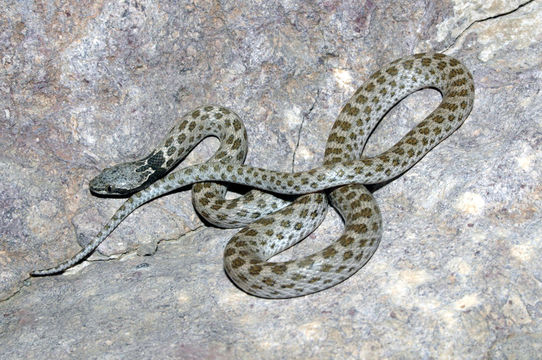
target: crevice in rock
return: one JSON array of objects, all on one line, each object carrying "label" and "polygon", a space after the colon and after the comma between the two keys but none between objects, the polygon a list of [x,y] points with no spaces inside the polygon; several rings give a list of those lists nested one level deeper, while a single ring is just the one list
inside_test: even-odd
[{"label": "crevice in rock", "polygon": [[23,281],[23,285],[19,287],[14,291],[4,298],[0,298],[0,304],[8,301],[12,298],[16,296],[21,290],[23,288],[21,287],[26,285],[26,281],[28,281],[28,279],[26,279]]},{"label": "crevice in rock", "polygon": [[444,49],[443,52],[448,50],[456,44],[458,39],[462,37],[466,32],[476,24],[492,20],[509,15],[516,12],[522,8],[526,6],[535,1],[536,0],[530,0],[526,2],[519,5],[515,8],[511,10],[501,13],[489,16],[485,18],[479,19],[474,21],[470,24],[458,35],[454,39],[449,46]]},{"label": "crevice in rock", "polygon": [[295,172],[295,162],[296,154],[300,144],[301,134],[305,123],[314,109],[317,102],[320,94],[320,90],[317,90],[317,92],[313,102],[312,103],[309,109],[303,114],[301,123],[298,131],[296,144],[293,152],[291,166],[291,172]]},{"label": "crevice in rock", "polygon": [[138,254],[138,252],[140,245],[132,250],[127,251],[102,258],[95,259],[89,260],[84,261],[91,262],[112,261],[116,261],[121,260],[125,257],[135,254],[140,257],[150,256],[154,256],[154,255],[158,250],[160,244],[167,242],[172,242],[179,241],[183,239],[188,236],[207,228],[205,225],[201,225],[184,233],[177,237],[173,238],[165,238],[159,239],[156,243],[156,250],[152,254],[146,255],[148,254],[142,255]]},{"label": "crevice in rock", "polygon": [[[117,254],[109,256],[103,256],[103,258],[89,259],[84,260],[73,266],[77,266],[85,262],[90,263],[98,262],[117,261],[121,260],[125,257],[133,254],[137,254],[139,246],[134,249]],[[171,242],[181,240],[187,236],[207,228],[205,225],[201,225],[184,233],[179,236],[175,238],[169,239],[161,239],[157,241],[156,246],[156,251],[151,255],[137,255],[140,257],[149,256],[153,256],[158,250],[159,245],[164,242]],[[20,292],[23,286],[27,286],[34,277],[30,276],[24,279],[22,285],[18,288],[12,293],[6,297],[0,299],[0,303],[8,301],[15,296]],[[50,275],[53,276],[60,276],[64,274],[58,274],[56,275]]]}]

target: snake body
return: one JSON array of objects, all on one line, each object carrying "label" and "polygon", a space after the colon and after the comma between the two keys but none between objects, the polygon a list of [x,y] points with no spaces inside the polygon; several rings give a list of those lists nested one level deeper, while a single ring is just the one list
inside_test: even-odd
[{"label": "snake body", "polygon": [[[53,268],[36,271],[31,275],[47,275],[61,272],[87,257],[133,210],[154,198],[191,184],[193,202],[199,213],[213,224],[224,227],[245,227],[228,242],[224,251],[224,268],[231,279],[244,291],[264,298],[286,298],[310,294],[338,284],[359,270],[375,252],[381,238],[382,226],[380,212],[374,199],[364,185],[383,182],[402,174],[463,123],[474,105],[474,88],[472,75],[458,60],[439,53],[426,53],[414,55],[391,62],[375,73],[360,87],[343,107],[329,135],[322,166],[305,172],[285,173],[243,165],[247,149],[246,131],[239,117],[232,111],[224,107],[211,105],[200,107],[183,116],[154,151],[144,159],[106,169],[90,183],[91,191],[101,194],[127,194],[135,192],[117,211],[92,242],[69,260]],[[370,134],[388,110],[408,95],[423,88],[436,88],[443,96],[438,107],[391,148],[377,156],[363,157],[362,152]],[[324,249],[302,258],[284,262],[272,262],[267,260],[304,238],[318,226],[325,215],[329,200],[345,221],[345,230],[341,236]],[[221,146],[208,162],[168,173],[198,143],[207,136],[219,137]],[[222,183],[235,183],[257,188],[234,200],[225,200],[226,187]],[[302,195],[290,203],[271,193]]]}]

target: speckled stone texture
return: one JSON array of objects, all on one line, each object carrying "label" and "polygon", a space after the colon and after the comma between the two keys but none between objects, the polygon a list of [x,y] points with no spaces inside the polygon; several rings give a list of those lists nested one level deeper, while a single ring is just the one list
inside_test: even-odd
[{"label": "speckled stone texture", "polygon": [[[143,358],[222,359],[352,358],[425,359],[535,359],[542,349],[542,201],[542,1],[324,1],[314,2],[164,1],[62,1],[49,2],[1,0],[0,23],[0,341],[0,359]],[[327,291],[296,299],[273,301],[250,297],[234,286],[222,269],[223,248],[235,231],[205,226],[192,208],[188,190],[163,197],[134,212],[99,248],[99,252],[65,275],[28,279],[29,270],[53,265],[73,254],[96,233],[124,200],[92,197],[87,182],[106,166],[146,155],[182,113],[205,103],[223,104],[235,110],[245,122],[251,144],[247,164],[283,171],[306,170],[321,164],[327,135],[341,106],[364,80],[382,64],[399,57],[432,49],[459,58],[473,73],[476,86],[476,105],[466,123],[405,175],[384,186],[373,188],[383,214],[384,232],[381,245],[367,265],[349,280]],[[406,99],[388,114],[366,148],[369,155],[388,148],[438,104],[439,95],[427,89]],[[283,259],[313,252],[341,233],[341,219],[331,211],[322,228],[300,245],[277,257]],[[211,138],[203,142],[182,165],[203,162],[218,146]]]}]

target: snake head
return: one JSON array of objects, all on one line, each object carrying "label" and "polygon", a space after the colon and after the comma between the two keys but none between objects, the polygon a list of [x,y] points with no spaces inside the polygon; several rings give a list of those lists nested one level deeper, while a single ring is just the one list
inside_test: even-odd
[{"label": "snake head", "polygon": [[129,163],[124,163],[105,169],[97,176],[90,181],[90,189],[92,193],[103,195],[125,195],[133,193],[142,189],[148,184],[149,178],[152,171],[144,166],[138,162],[133,162]]}]

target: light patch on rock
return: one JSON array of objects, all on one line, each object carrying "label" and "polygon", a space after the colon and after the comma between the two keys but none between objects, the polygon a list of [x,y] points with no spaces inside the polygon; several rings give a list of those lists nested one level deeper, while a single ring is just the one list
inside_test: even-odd
[{"label": "light patch on rock", "polygon": [[303,335],[306,339],[318,340],[323,334],[322,333],[322,325],[320,321],[312,321],[314,322],[307,323],[300,326],[299,329]]},{"label": "light patch on rock", "polygon": [[400,272],[400,279],[410,286],[415,287],[427,282],[430,278],[429,274],[426,271],[422,270],[405,270]]},{"label": "light patch on rock", "polygon": [[529,245],[523,244],[520,244],[512,246],[510,252],[512,256],[522,262],[529,262],[534,256],[535,255],[533,247]]},{"label": "light patch on rock", "polygon": [[467,192],[461,195],[459,199],[456,203],[455,208],[463,212],[473,215],[477,215],[481,214],[484,208],[485,204],[485,200],[478,194],[470,192]]},{"label": "light patch on rock", "polygon": [[454,307],[456,310],[465,311],[469,309],[473,308],[477,306],[481,303],[481,301],[478,295],[479,294],[469,294],[467,295],[466,295],[462,298],[458,300],[454,303]]},{"label": "light patch on rock", "polygon": [[290,128],[291,129],[296,127],[300,124],[302,120],[301,115],[301,110],[300,108],[296,106],[292,106],[292,107],[285,110],[284,115],[287,124]]},{"label": "light patch on rock", "polygon": [[532,169],[532,162],[537,160],[536,159],[536,154],[529,150],[525,149],[522,153],[517,159],[518,166],[524,171],[528,171]]},{"label": "light patch on rock", "polygon": [[352,77],[349,71],[341,69],[334,69],[333,72],[334,77],[337,82],[341,88],[348,89],[350,89],[352,82]]},{"label": "light patch on rock", "polygon": [[176,297],[177,301],[177,302],[179,305],[183,305],[188,304],[191,300],[191,296],[190,296],[185,292],[179,292]]},{"label": "light patch on rock", "polygon": [[471,266],[461,258],[453,258],[448,264],[448,269],[463,276],[468,275],[471,273]]}]

